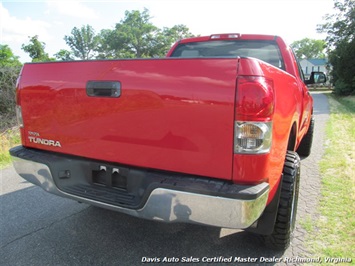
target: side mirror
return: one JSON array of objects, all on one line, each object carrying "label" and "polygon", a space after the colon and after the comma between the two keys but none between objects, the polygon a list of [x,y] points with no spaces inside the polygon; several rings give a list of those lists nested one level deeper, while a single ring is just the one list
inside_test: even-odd
[{"label": "side mirror", "polygon": [[309,80],[307,80],[304,82],[308,85],[312,84],[316,84],[325,83],[327,79],[326,80],[326,75],[322,72],[311,72],[311,76],[310,76]]}]

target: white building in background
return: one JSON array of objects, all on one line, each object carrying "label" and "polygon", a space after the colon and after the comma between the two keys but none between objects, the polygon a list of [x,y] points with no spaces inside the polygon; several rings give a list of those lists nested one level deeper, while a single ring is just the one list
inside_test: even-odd
[{"label": "white building in background", "polygon": [[306,79],[308,79],[312,71],[323,72],[327,75],[328,79],[329,77],[329,71],[327,68],[328,60],[326,59],[301,59],[300,62],[300,64],[304,73]]}]

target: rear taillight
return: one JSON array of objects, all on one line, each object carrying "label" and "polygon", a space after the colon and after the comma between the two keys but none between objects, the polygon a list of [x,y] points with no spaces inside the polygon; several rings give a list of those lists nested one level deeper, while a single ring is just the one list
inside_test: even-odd
[{"label": "rear taillight", "polygon": [[274,98],[273,81],[259,76],[240,76],[237,80],[236,110],[236,121],[264,121],[271,120],[274,110]]},{"label": "rear taillight", "polygon": [[15,110],[16,108],[16,114],[18,126],[21,128],[24,126],[23,123],[22,109],[21,106],[17,105],[16,104]]},{"label": "rear taillight", "polygon": [[265,153],[269,152],[271,146],[272,136],[272,122],[244,122],[236,121],[235,124],[234,152],[237,153],[258,154]]},{"label": "rear taillight", "polygon": [[272,141],[272,116],[274,112],[274,93],[272,80],[259,76],[239,76],[237,82],[235,124],[234,153],[259,154],[269,152]]},{"label": "rear taillight", "polygon": [[23,125],[23,120],[21,104],[20,91],[20,81],[23,69],[23,67],[22,67],[16,82],[16,104],[15,108],[17,120],[18,126],[21,128],[23,128],[24,124]]}]

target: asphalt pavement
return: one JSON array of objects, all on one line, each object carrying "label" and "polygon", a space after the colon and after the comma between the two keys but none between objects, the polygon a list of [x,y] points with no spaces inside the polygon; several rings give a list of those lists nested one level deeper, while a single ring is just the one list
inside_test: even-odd
[{"label": "asphalt pavement", "polygon": [[294,240],[289,248],[284,252],[276,252],[269,249],[262,244],[258,236],[242,231],[186,224],[169,224],[139,219],[115,212],[91,206],[50,194],[29,183],[17,175],[11,166],[0,171],[0,266],[27,265],[139,265],[143,264],[196,265],[241,265],[248,261],[255,265],[298,265],[302,259],[314,259],[303,243],[308,233],[298,224],[301,219],[317,219],[317,206],[320,195],[320,175],[318,169],[318,163],[324,151],[325,124],[329,116],[328,100],[322,93],[312,93],[315,101],[315,135],[311,156],[302,160],[300,192],[297,222]]}]

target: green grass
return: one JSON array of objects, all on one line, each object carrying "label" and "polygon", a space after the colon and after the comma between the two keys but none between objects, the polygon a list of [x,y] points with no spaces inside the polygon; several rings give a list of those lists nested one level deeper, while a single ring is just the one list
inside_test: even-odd
[{"label": "green grass", "polygon": [[0,169],[1,169],[7,166],[11,163],[11,158],[9,153],[8,150],[12,147],[20,144],[21,140],[20,139],[20,133],[18,128],[17,127],[13,127],[13,128],[8,129],[1,133],[0,134]]},{"label": "green grass", "polygon": [[355,146],[354,142],[355,138],[355,96],[339,97],[329,94],[328,96],[331,114],[326,127],[326,146],[325,154],[320,162],[320,169],[322,177],[321,197],[319,207],[320,216],[312,223],[308,216],[301,224],[309,234],[306,244],[315,257],[348,258],[352,258],[351,264],[355,264],[355,258],[354,254],[355,246],[355,162]]}]

